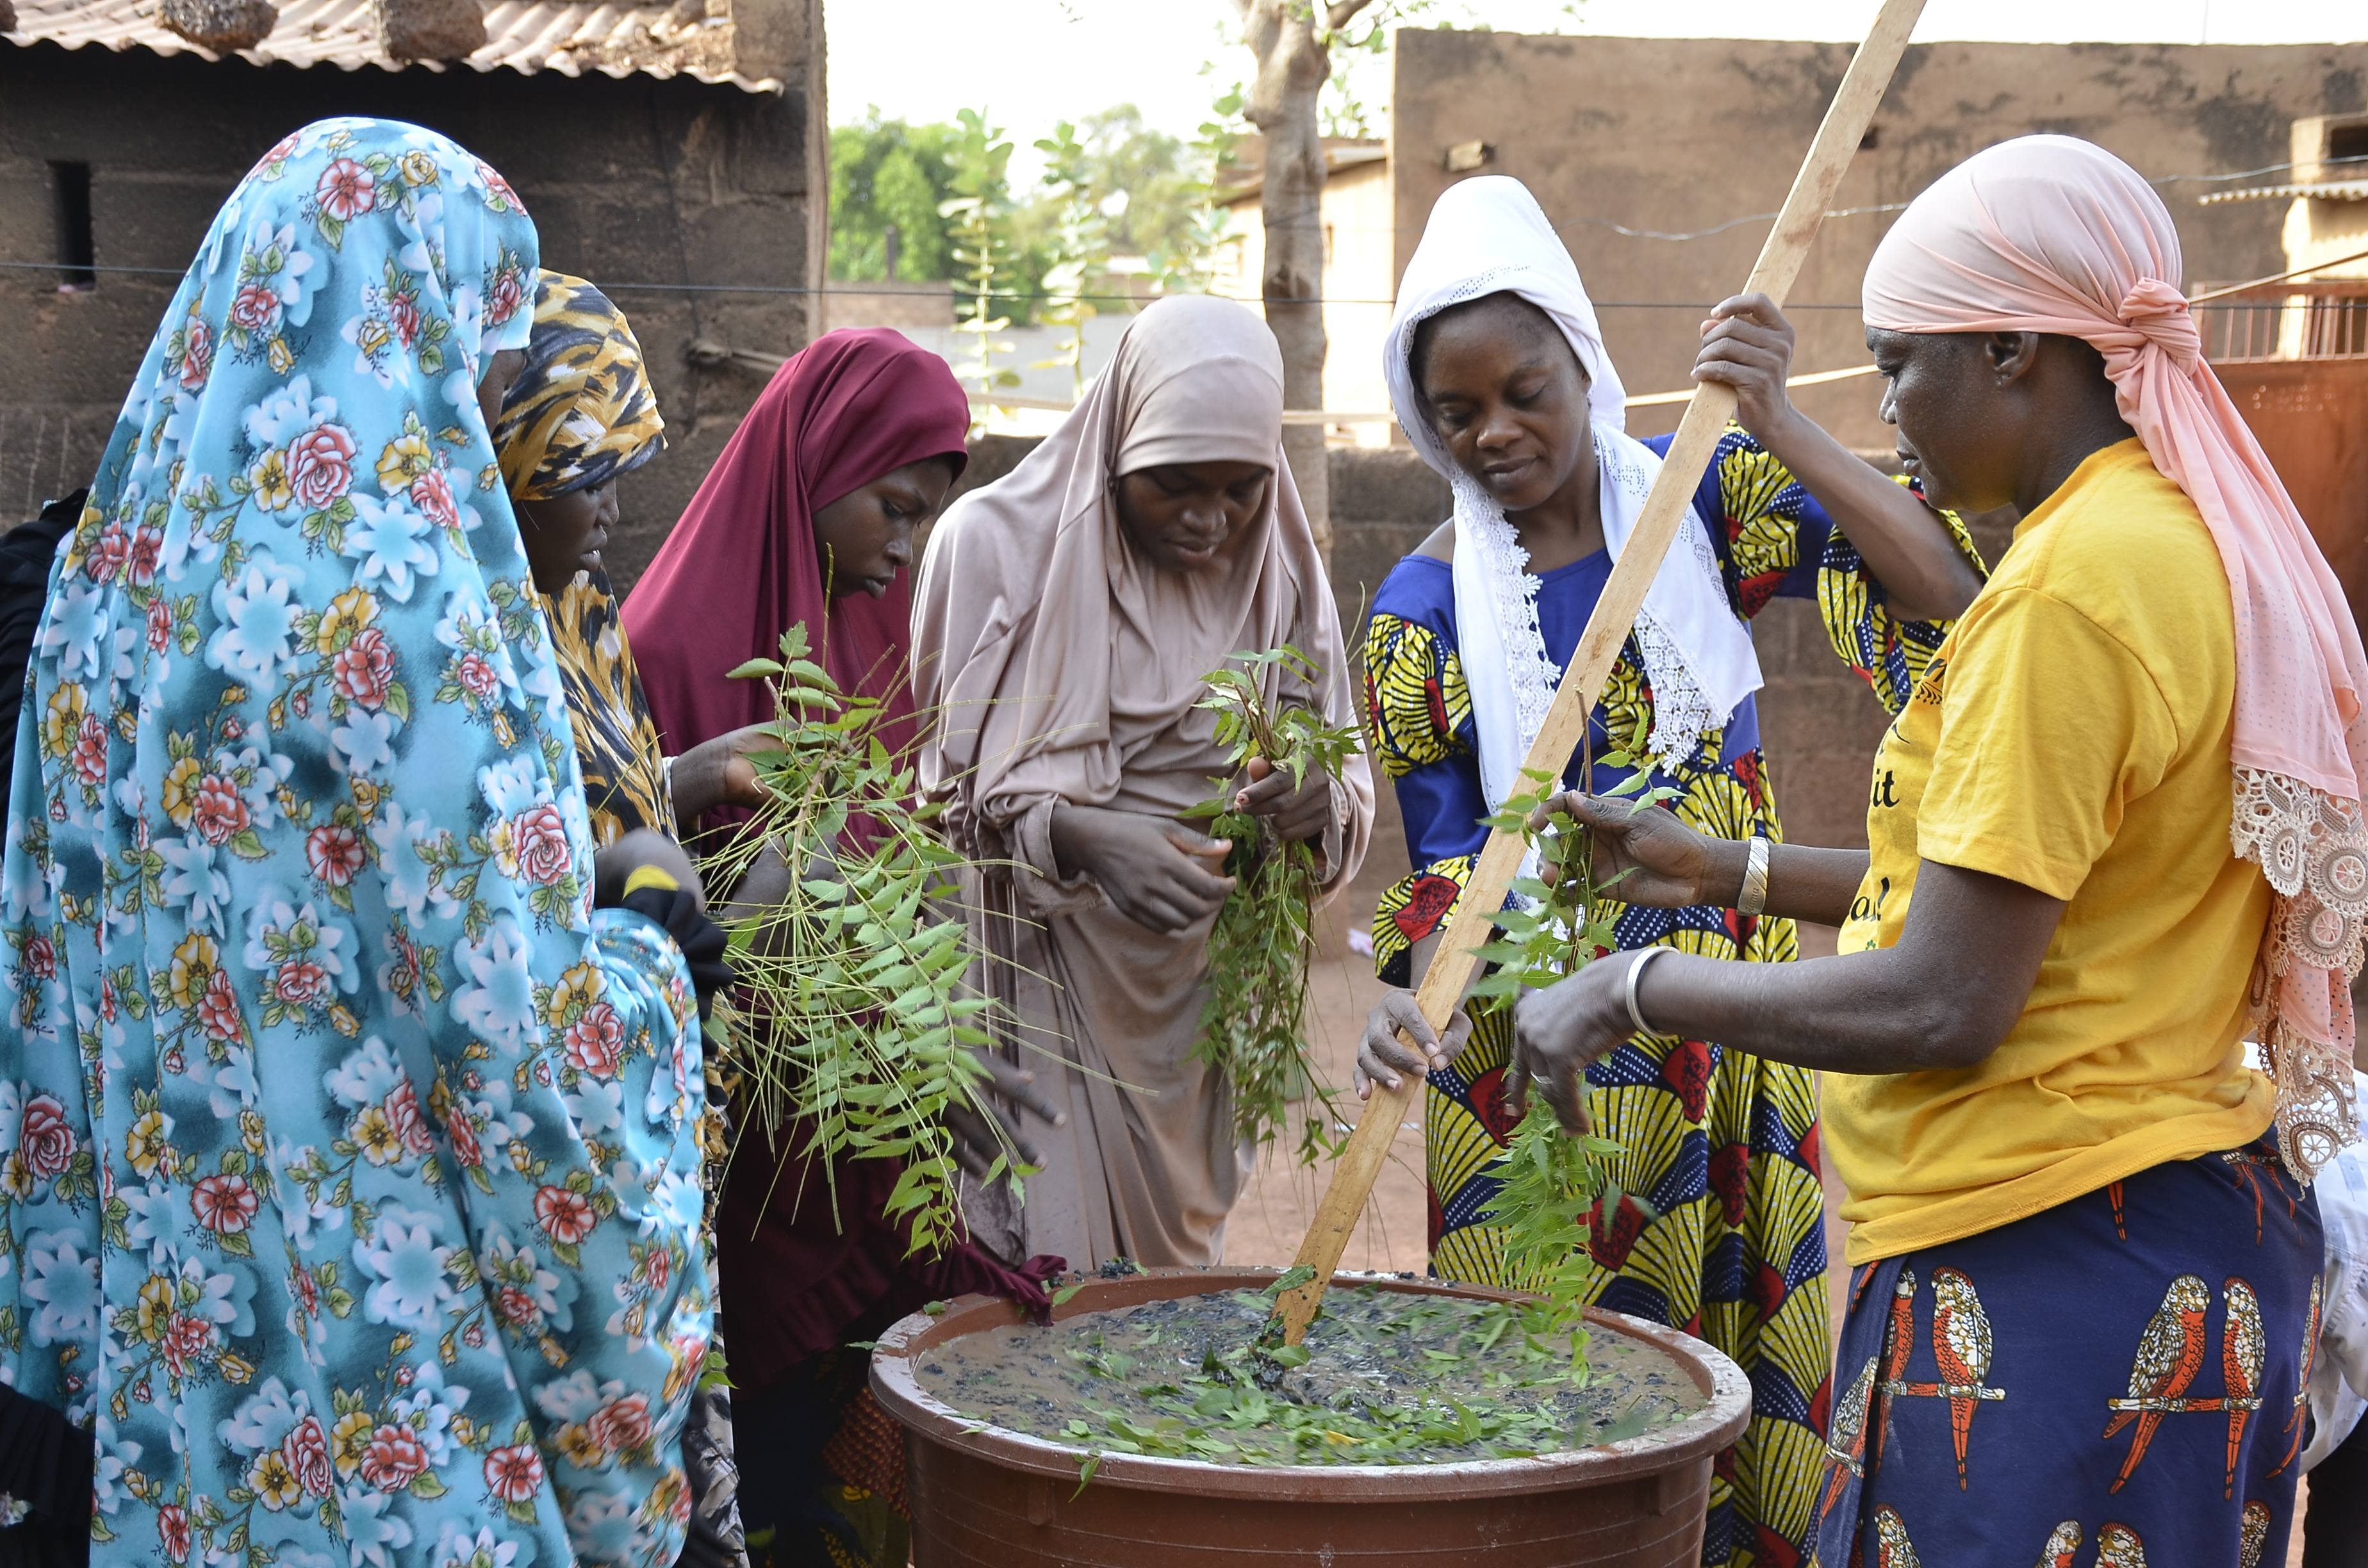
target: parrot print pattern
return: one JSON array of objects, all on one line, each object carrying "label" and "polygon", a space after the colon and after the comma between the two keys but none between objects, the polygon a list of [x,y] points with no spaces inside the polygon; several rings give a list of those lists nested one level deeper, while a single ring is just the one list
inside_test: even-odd
[{"label": "parrot print pattern", "polygon": [[1854,1272],[1836,1365],[1849,1381],[1829,1415],[1811,1568],[1867,1568],[1930,1562],[2033,1562],[2040,1568],[2145,1568],[2151,1542],[2158,1562],[2283,1563],[2294,1523],[2294,1428],[2284,1423],[2306,1384],[2325,1289],[2317,1204],[2261,1143],[2229,1157],[2173,1161],[1993,1231],[1862,1266]]}]

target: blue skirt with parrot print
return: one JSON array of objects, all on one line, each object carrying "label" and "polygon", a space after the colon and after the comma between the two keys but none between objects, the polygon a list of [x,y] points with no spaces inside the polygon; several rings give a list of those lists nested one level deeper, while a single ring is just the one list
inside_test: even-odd
[{"label": "blue skirt with parrot print", "polygon": [[2036,1563],[2041,1568],[2146,1568],[2205,1562],[2248,1568],[2285,1563],[2308,1418],[2305,1392],[2321,1316],[2322,1233],[2315,1200],[2265,1140],[2242,1149],[2168,1163],[2007,1226],[1862,1267],[1855,1272],[1839,1350],[1814,1562],[1828,1568],[1912,1568],[1920,1563]]}]

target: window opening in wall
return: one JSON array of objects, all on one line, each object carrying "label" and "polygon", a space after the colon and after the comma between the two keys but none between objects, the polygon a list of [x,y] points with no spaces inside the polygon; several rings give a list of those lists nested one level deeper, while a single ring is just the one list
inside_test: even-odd
[{"label": "window opening in wall", "polygon": [[75,291],[96,288],[95,248],[92,222],[89,165],[81,163],[53,163],[50,165],[55,195],[55,213],[61,291]]},{"label": "window opening in wall", "polygon": [[[2368,160],[2368,122],[2330,127],[2328,139],[2327,160],[2332,164],[2350,160]],[[2368,171],[2358,164],[2351,164],[2333,172],[2337,177],[2358,177]]]}]

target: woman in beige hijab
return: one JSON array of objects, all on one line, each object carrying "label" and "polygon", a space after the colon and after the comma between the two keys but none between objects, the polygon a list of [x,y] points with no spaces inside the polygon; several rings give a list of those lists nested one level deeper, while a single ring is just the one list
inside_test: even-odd
[{"label": "woman in beige hijab", "polygon": [[[1270,331],[1246,307],[1215,298],[1180,297],[1156,302],[1134,321],[1082,403],[1008,477],[958,500],[937,527],[922,565],[914,623],[916,695],[928,722],[919,767],[958,844],[984,867],[973,897],[994,990],[1011,1008],[1023,1040],[1066,1061],[1060,1071],[1035,1061],[1038,1086],[1068,1114],[1065,1127],[1030,1130],[1043,1164],[1016,1207],[998,1187],[972,1205],[977,1237],[1010,1257],[1057,1253],[1079,1268],[1123,1256],[1150,1266],[1213,1264],[1250,1159],[1235,1140],[1230,1086],[1191,1056],[1204,1001],[1207,935],[1233,881],[1218,874],[1226,847],[1177,820],[1229,772],[1215,741],[1202,678],[1233,653],[1294,644],[1318,667],[1315,685],[1269,674],[1269,701],[1317,709],[1333,723],[1355,722],[1345,653],[1331,588],[1281,451],[1281,362]],[[1371,774],[1360,754],[1336,782],[1315,773],[1298,790],[1281,774],[1244,780],[1235,803],[1315,846],[1327,892],[1353,879],[1368,846],[1373,805]]]}]

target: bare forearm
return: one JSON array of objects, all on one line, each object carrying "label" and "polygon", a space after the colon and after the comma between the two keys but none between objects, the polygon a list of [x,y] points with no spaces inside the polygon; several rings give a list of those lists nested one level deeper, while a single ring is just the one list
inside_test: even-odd
[{"label": "bare forearm", "polygon": [[1540,1074],[1566,1085],[1574,1072],[1614,1047],[1633,1029],[1625,985],[1637,979],[1636,1007],[1653,1032],[1707,1040],[1809,1069],[1856,1074],[1887,1074],[1973,1067],[2007,1039],[2026,1003],[2065,905],[2059,900],[1997,876],[1925,861],[1918,869],[1914,902],[1896,946],[1801,963],[1759,964],[1671,952],[1644,966],[1624,956],[1591,964],[1571,979],[1522,1001],[1516,1014],[1516,1043]]},{"label": "bare forearm", "polygon": [[1702,1040],[1811,1070],[1861,1074],[1896,1074],[1964,1065],[1964,1044],[1951,996],[1902,962],[1896,949],[1792,963],[1744,963],[1675,952],[1650,964],[1638,983],[1638,1008],[1656,1032]]},{"label": "bare forearm", "polygon": [[[1765,914],[1838,926],[1843,924],[1869,864],[1868,852],[1771,843]],[[1736,907],[1748,868],[1749,841],[1717,841],[1713,850],[1715,881],[1711,886],[1719,907]]]},{"label": "bare forearm", "polygon": [[1917,496],[1851,453],[1812,420],[1797,414],[1759,437],[1762,444],[1827,511],[1883,586],[1890,611],[1904,619],[1947,620],[1961,615],[1981,587],[1981,579],[1945,528]]}]

